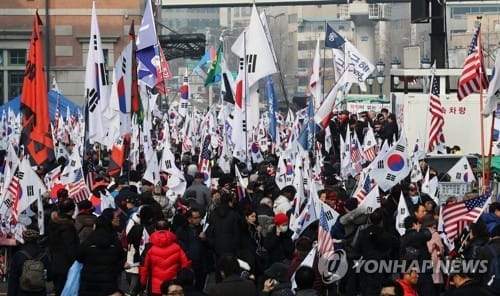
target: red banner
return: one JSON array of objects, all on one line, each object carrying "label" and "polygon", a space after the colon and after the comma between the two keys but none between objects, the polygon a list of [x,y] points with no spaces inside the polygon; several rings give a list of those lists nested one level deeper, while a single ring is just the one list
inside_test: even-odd
[{"label": "red banner", "polygon": [[43,165],[51,161],[55,158],[53,141],[50,128],[48,97],[44,68],[42,41],[39,26],[43,25],[37,11],[34,17],[34,26],[26,63],[21,98],[21,111],[23,115],[23,126],[22,130],[21,141],[31,158],[30,158],[32,165]]}]

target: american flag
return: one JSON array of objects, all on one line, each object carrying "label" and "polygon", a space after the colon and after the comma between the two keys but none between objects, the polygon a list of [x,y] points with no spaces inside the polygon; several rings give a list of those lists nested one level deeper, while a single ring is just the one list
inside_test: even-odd
[{"label": "american flag", "polygon": [[378,146],[377,147],[377,142],[374,135],[373,130],[370,125],[371,124],[368,124],[367,131],[364,139],[363,148],[363,152],[366,160],[370,162],[374,160],[377,154]]},{"label": "american flag", "polygon": [[318,237],[318,252],[322,255],[327,254],[325,253],[330,252],[334,249],[332,238],[330,234],[330,229],[327,218],[327,215],[322,206],[319,218]]},{"label": "american flag", "polygon": [[468,49],[468,53],[464,63],[464,67],[461,74],[458,84],[458,88],[457,97],[460,102],[462,100],[470,94],[475,92],[479,92],[481,88],[483,89],[487,89],[489,84],[484,64],[481,43],[480,25],[476,30]]},{"label": "american flag", "polygon": [[361,162],[362,158],[363,159],[360,148],[359,142],[357,139],[357,137],[353,137],[351,142],[350,149],[351,159],[352,163],[356,163]]},{"label": "american flag", "polygon": [[60,134],[60,131],[58,131],[62,128],[59,123],[61,115],[60,112],[59,107],[57,104],[56,107],[54,119],[54,129],[53,133],[56,139],[56,140],[60,141],[61,139],[59,138]]},{"label": "american flag", "polygon": [[86,177],[86,181],[88,188],[92,188],[93,187],[96,173],[96,169],[93,158],[91,155],[88,160],[87,173]]},{"label": "american flag", "polygon": [[89,198],[90,195],[87,187],[84,181],[82,169],[78,168],[75,172],[75,176],[73,181],[70,185],[69,193],[69,197],[73,199],[76,203],[80,202]]},{"label": "american flag", "polygon": [[453,241],[461,233],[465,226],[474,222],[477,220],[483,211],[491,197],[491,194],[486,194],[472,199],[450,204],[444,206],[441,212],[444,232],[450,241]]},{"label": "american flag", "polygon": [[429,138],[428,151],[431,152],[437,149],[438,152],[446,153],[445,143],[445,139],[443,131],[444,123],[444,114],[439,95],[439,85],[437,80],[434,76],[432,83],[430,101],[430,105],[429,110],[431,114],[431,123],[429,133]]},{"label": "american flag", "polygon": [[363,181],[363,186],[360,188],[359,189],[356,195],[357,201],[358,199],[358,204],[359,204],[363,201],[366,196],[371,190],[371,185],[372,183],[369,175],[366,175],[365,179]]},{"label": "american flag", "polygon": [[17,206],[22,194],[22,189],[20,181],[16,174],[15,176],[14,174],[7,190],[9,195],[8,199],[12,202],[10,203],[12,206],[11,208],[12,222],[17,222],[18,213],[17,210]]},{"label": "american flag", "polygon": [[202,147],[199,158],[198,167],[198,171],[205,174],[205,184],[210,187],[209,185],[210,183],[210,165],[211,149],[210,151],[211,143],[211,135],[207,134],[204,139]]}]

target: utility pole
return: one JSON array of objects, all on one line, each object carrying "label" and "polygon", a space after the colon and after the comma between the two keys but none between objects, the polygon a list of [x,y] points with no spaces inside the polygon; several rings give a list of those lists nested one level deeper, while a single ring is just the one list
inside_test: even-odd
[{"label": "utility pole", "polygon": [[445,29],[445,13],[446,9],[445,5],[445,1],[431,0],[431,30],[430,37],[431,59],[431,63],[436,60],[436,68],[445,68],[447,60],[447,41]]}]

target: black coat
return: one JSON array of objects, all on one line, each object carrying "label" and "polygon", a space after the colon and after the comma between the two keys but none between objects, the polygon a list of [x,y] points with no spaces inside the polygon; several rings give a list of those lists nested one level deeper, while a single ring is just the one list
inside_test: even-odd
[{"label": "black coat", "polygon": [[256,275],[257,267],[257,249],[261,248],[263,239],[260,232],[257,231],[257,226],[248,224],[245,220],[240,225],[241,229],[240,246],[238,256],[241,260],[246,261],[251,267],[251,273]]},{"label": "black coat", "polygon": [[79,296],[90,295],[109,295],[118,290],[118,277],[121,273],[125,258],[125,253],[121,247],[121,244],[114,232],[103,229],[97,229],[91,233],[87,240],[83,242],[78,250],[77,260],[83,264],[81,272]]},{"label": "black coat", "polygon": [[48,254],[45,249],[38,245],[34,243],[27,243],[17,252],[13,256],[10,263],[10,270],[8,278],[8,296],[22,296],[41,295],[45,295],[47,294],[45,290],[39,293],[32,293],[20,291],[19,287],[21,274],[22,274],[22,269],[25,261],[28,259],[25,254],[21,253],[21,249],[29,254],[30,254],[32,259],[34,259],[41,255],[42,251],[47,254],[41,259],[44,264],[45,269],[47,269],[47,279],[50,280],[51,272],[51,268]]},{"label": "black coat", "polygon": [[192,269],[198,272],[205,273],[209,271],[209,253],[207,249],[207,243],[199,238],[199,234],[203,231],[202,226],[192,227],[185,225],[178,228],[176,232],[177,241],[180,245],[192,263]]},{"label": "black coat", "polygon": [[389,145],[393,145],[392,144],[395,138],[396,140],[399,138],[398,131],[398,127],[396,122],[389,122],[387,121],[382,127],[379,133],[381,140],[386,141],[387,141]]},{"label": "black coat", "polygon": [[373,259],[377,260],[382,259],[388,259],[392,249],[399,247],[394,244],[398,242],[398,239],[386,231],[384,229],[382,226],[375,225],[371,225],[366,228],[360,231],[359,235],[358,244],[358,248],[360,252],[364,259]]},{"label": "black coat", "polygon": [[479,251],[482,247],[488,243],[489,239],[489,237],[475,237],[467,243],[468,244],[464,247],[463,254],[463,255],[465,259],[476,259],[479,255]]},{"label": "black coat", "polygon": [[220,256],[224,254],[231,254],[236,255],[239,247],[240,238],[239,219],[238,213],[227,205],[221,205],[216,207],[209,220],[209,226],[207,230],[207,239],[209,243],[213,248],[217,256]]},{"label": "black coat", "polygon": [[47,232],[48,234],[48,245],[50,252],[50,257],[52,265],[52,270],[55,275],[66,275],[69,269],[75,260],[78,247],[79,241],[74,222],[72,218],[63,214],[59,214],[58,212],[52,212]]},{"label": "black coat", "polygon": [[431,260],[431,255],[428,250],[427,241],[431,239],[432,235],[427,229],[422,228],[418,232],[414,229],[405,230],[407,231],[401,238],[400,250],[400,254],[403,260],[405,250],[406,252],[406,247],[410,246],[416,249],[418,249],[420,254],[418,259],[419,261],[426,260]]},{"label": "black coat", "polygon": [[479,278],[484,282],[482,283],[487,283],[490,279],[489,275],[491,266],[490,267],[492,260],[493,262],[493,254],[489,248],[490,247],[494,249],[498,257],[499,255],[500,257],[500,237],[494,237],[486,244],[478,250],[478,255],[477,259],[480,260],[486,260],[489,264],[488,268],[488,272],[486,273],[481,274],[480,276],[476,275]]},{"label": "black coat", "polygon": [[90,234],[91,234],[93,230],[93,226],[95,223],[97,218],[98,217],[91,213],[79,213],[76,218],[75,221],[75,227],[77,231],[77,233],[79,237],[80,243],[87,239]]},{"label": "black coat", "polygon": [[286,232],[282,233],[278,236],[276,234],[276,228],[275,227],[265,236],[263,244],[269,255],[270,262],[268,263],[271,264],[277,262],[282,262],[285,260],[291,260],[295,249],[295,245],[291,239],[293,232],[289,228]]},{"label": "black coat", "polygon": [[255,284],[249,280],[243,279],[236,275],[231,275],[226,278],[221,282],[215,285],[214,289],[210,295],[213,296],[225,296],[229,295],[248,296],[257,296],[257,290]]},{"label": "black coat", "polygon": [[472,280],[470,280],[466,282],[461,286],[459,288],[451,289],[446,293],[446,296],[468,296],[472,295],[477,296],[491,296],[495,295],[486,290],[486,288],[482,287],[479,283]]}]

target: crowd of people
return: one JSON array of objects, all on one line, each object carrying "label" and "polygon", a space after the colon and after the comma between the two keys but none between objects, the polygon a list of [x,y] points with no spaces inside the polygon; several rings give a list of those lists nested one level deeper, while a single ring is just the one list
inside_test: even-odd
[{"label": "crowd of people", "polygon": [[[319,199],[341,215],[330,230],[335,250],[344,249],[348,266],[346,274],[339,281],[324,283],[325,275],[319,266],[320,259],[317,255],[311,265],[301,265],[318,240],[318,222],[312,223],[295,239],[289,226],[297,190],[292,184],[279,189],[275,181],[278,156],[270,154],[249,169],[239,162],[240,171],[248,181],[244,198],[240,198],[234,172],[225,175],[214,163],[211,176],[214,185],[210,188],[205,183],[205,175],[197,170],[198,155],[179,154],[175,145],[176,165],[183,170],[188,189],[172,203],[165,196],[168,174],[162,174],[162,184],[154,185],[143,179],[144,167],[136,167],[134,171],[125,167],[123,175],[110,176],[98,168],[102,165],[101,153],[88,154],[83,167],[88,167],[90,161],[97,169],[90,199],[76,202],[68,196],[68,189],[60,188],[54,197],[46,196],[43,204],[45,216],[45,235],[40,235],[36,217],[22,234],[24,242],[17,247],[9,266],[8,295],[47,295],[46,289],[35,294],[21,290],[19,283],[25,261],[39,256],[43,257],[47,281],[52,281],[54,294],[60,296],[70,279],[68,273],[75,261],[81,262],[78,295],[330,295],[470,295],[495,295],[498,281],[491,277],[500,267],[500,203],[496,202],[456,240],[454,249],[447,248],[437,230],[440,205],[421,191],[422,182],[410,183],[409,177],[387,192],[380,191],[380,207],[369,214],[358,207],[358,200],[351,195],[358,179],[340,180],[338,142],[326,155],[322,177],[324,188],[318,192]],[[431,268],[425,270],[409,267],[400,272],[368,272],[364,269],[355,269],[360,260],[404,260],[419,262],[430,260],[436,262],[447,258],[496,261],[498,265],[488,265],[488,271],[473,274],[460,268],[447,272]],[[331,124],[334,143],[338,141],[334,134],[345,136],[348,124],[362,142],[368,124],[373,125],[378,140],[392,143],[399,135],[395,116],[384,109],[380,114],[370,111],[355,115],[342,112]],[[400,235],[396,228],[396,214],[400,196],[404,197],[410,215],[404,221],[405,234]],[[100,209],[98,200],[109,190],[114,199],[115,208]],[[422,169],[436,176],[439,172],[422,162]],[[458,196],[447,201],[451,203],[464,197]],[[320,135],[317,140],[324,141],[324,135]],[[37,213],[36,203],[31,207]]]}]

